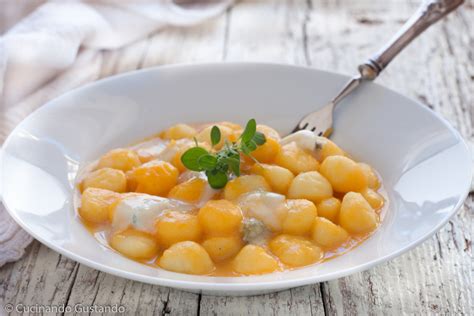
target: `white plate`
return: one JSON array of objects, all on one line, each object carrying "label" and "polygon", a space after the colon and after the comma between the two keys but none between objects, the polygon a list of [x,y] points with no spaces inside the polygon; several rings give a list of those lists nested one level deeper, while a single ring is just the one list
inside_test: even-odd
[{"label": "white plate", "polygon": [[130,260],[100,245],[79,221],[72,207],[73,184],[77,170],[109,149],[130,144],[177,122],[197,122],[227,120],[243,123],[253,116],[259,122],[276,127],[283,133],[289,132],[302,115],[326,103],[348,79],[344,76],[301,67],[268,64],[230,63],[162,67],[123,75],[100,81],[66,94],[35,111],[15,129],[4,144],[0,168],[0,185],[5,205],[15,220],[39,241],[66,256],[96,269],[134,280],[182,289],[217,294],[245,295],[278,290],[337,278],[372,267],[397,256],[419,244],[439,230],[458,209],[466,197],[471,179],[471,163],[470,154],[460,135],[444,120],[421,104],[376,84],[366,84],[336,109],[334,140],[355,157],[374,166],[382,175],[390,202],[387,214],[378,231],[360,246],[344,255],[324,263],[287,272],[260,276],[228,278],[184,275],[149,267]]}]

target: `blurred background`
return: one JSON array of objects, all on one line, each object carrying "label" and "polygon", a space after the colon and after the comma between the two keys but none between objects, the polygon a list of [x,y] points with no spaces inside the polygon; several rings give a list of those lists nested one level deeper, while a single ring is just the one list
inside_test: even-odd
[{"label": "blurred background", "polygon": [[[359,0],[355,1],[317,0],[238,0],[224,12],[197,25],[188,27],[164,27],[118,49],[80,50],[77,59],[73,65],[19,100],[14,99],[15,103],[28,102],[27,107],[36,107],[59,94],[90,81],[122,72],[159,65],[174,63],[220,61],[258,61],[286,63],[304,65],[351,75],[355,73],[359,62],[363,61],[379,48],[406,20],[416,9],[421,1],[403,0]],[[439,86],[456,86],[458,82],[472,82],[473,70],[472,62],[473,32],[473,0],[468,0],[463,7],[429,30],[403,52],[379,78],[379,82],[418,99],[441,112],[450,112],[455,109],[440,106],[442,102],[447,102],[444,96],[438,94]],[[46,1],[38,0],[0,0],[0,32],[4,33],[22,18]],[[140,1],[114,1],[118,3],[140,3]],[[466,86],[460,92],[467,98]]]},{"label": "blurred background", "polygon": [[22,0],[18,1],[10,0],[0,0],[0,34],[2,34],[6,31],[22,18],[31,13],[34,9],[46,1],[42,0]]}]

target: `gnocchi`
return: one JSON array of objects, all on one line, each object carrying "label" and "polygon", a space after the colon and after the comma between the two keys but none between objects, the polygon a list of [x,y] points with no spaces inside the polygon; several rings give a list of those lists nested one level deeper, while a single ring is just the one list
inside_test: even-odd
[{"label": "gnocchi", "polygon": [[228,182],[225,188],[223,193],[226,200],[235,200],[245,193],[256,191],[271,191],[270,185],[267,182],[264,177],[257,175],[243,175]]},{"label": "gnocchi", "polygon": [[113,234],[110,239],[110,246],[126,256],[131,258],[144,260],[153,258],[158,254],[159,248],[158,244],[153,237],[143,232],[131,229],[125,231]]},{"label": "gnocchi", "polygon": [[319,164],[315,157],[308,152],[303,149],[299,148],[295,142],[292,142],[288,144],[283,146],[280,151],[275,158],[275,164],[285,168],[291,171],[296,175],[302,172],[305,172],[318,170]]},{"label": "gnocchi", "polygon": [[288,197],[297,199],[299,198],[303,199],[307,199],[316,203],[324,199],[329,198],[333,195],[333,191],[330,182],[317,171],[313,171],[301,173],[295,177],[290,186],[288,192]]},{"label": "gnocchi", "polygon": [[140,159],[137,153],[129,149],[116,149],[107,153],[99,159],[98,168],[109,168],[121,170],[125,172],[139,166],[141,163]]},{"label": "gnocchi", "polygon": [[333,223],[337,223],[341,204],[340,200],[334,197],[330,197],[330,198],[320,201],[317,205],[318,215],[327,219],[333,222]]},{"label": "gnocchi", "polygon": [[[221,148],[224,144],[225,140],[231,141],[235,141],[236,137],[235,132],[232,128],[227,125],[219,124],[215,125],[218,126],[221,132],[222,136],[220,141],[216,146],[216,148]],[[212,143],[211,138],[211,133],[212,125],[210,125],[199,132],[196,136],[197,141],[202,142],[209,144],[211,144]]]},{"label": "gnocchi", "polygon": [[262,163],[270,163],[274,161],[277,155],[281,151],[281,146],[279,142],[279,136],[277,132],[273,129],[267,126],[263,125],[257,126],[257,131],[262,132],[266,137],[266,143],[261,146],[259,146],[256,150],[252,152],[252,156],[257,160]]},{"label": "gnocchi", "polygon": [[88,174],[85,178],[82,183],[82,189],[85,190],[88,188],[96,188],[109,190],[115,192],[122,193],[126,191],[127,187],[127,180],[124,172],[120,170],[109,168],[103,168],[94,171]]},{"label": "gnocchi", "polygon": [[339,224],[348,231],[355,234],[372,232],[377,224],[377,215],[370,205],[360,193],[352,192],[348,192],[344,197],[342,201],[339,217]]},{"label": "gnocchi", "polygon": [[165,139],[177,140],[180,139],[187,138],[191,138],[195,136],[197,132],[195,128],[189,125],[185,124],[177,124],[172,126],[165,131],[161,133],[161,137]]},{"label": "gnocchi", "polygon": [[167,270],[190,274],[209,274],[216,268],[209,255],[204,248],[204,247],[193,241],[184,241],[175,244],[166,250],[165,250],[158,263],[160,267]]},{"label": "gnocchi", "polygon": [[171,189],[168,195],[169,198],[181,200],[186,202],[193,203],[198,202],[202,198],[204,193],[206,189],[207,183],[205,180],[198,178],[194,178],[186,181],[182,183],[178,184]]},{"label": "gnocchi", "polygon": [[233,267],[235,271],[244,275],[248,275],[269,273],[278,270],[279,266],[277,260],[272,256],[263,248],[259,246],[249,244],[242,248],[233,261]]},{"label": "gnocchi", "polygon": [[[245,150],[224,158],[234,165],[219,165],[226,178],[222,187],[213,187],[214,174],[205,169],[217,165],[217,158],[207,157],[213,154],[217,157],[223,150],[239,143],[244,129],[241,125],[230,122],[219,122],[214,124],[175,124],[152,138],[133,146],[111,150],[85,168],[78,178],[78,199],[77,212],[88,229],[95,233],[100,232],[112,249],[128,258],[159,268],[180,273],[217,276],[232,276],[257,275],[293,269],[325,261],[345,252],[366,239],[378,226],[384,214],[384,207],[388,202],[382,187],[382,179],[370,165],[351,159],[349,154],[329,139],[315,135],[308,131],[298,132],[287,138],[282,138],[276,130],[266,125],[254,125],[257,137]],[[196,157],[195,163],[205,158],[205,167],[189,167],[189,158],[184,155],[197,146],[210,154],[204,158]],[[217,126],[220,132],[219,138],[212,134],[213,126]]]},{"label": "gnocchi", "polygon": [[161,216],[157,221],[155,225],[156,228],[155,233],[160,244],[166,248],[178,242],[189,240],[192,241],[199,241],[202,233],[201,226],[196,215],[183,212],[171,211]]},{"label": "gnocchi", "polygon": [[251,170],[252,173],[259,175],[264,177],[264,178],[270,186],[272,191],[281,194],[287,194],[289,188],[294,178],[293,173],[287,169],[276,165],[260,164],[254,164]]},{"label": "gnocchi", "polygon": [[367,177],[361,166],[348,157],[342,156],[330,156],[325,159],[321,165],[320,172],[330,183],[335,191],[342,192],[358,191],[367,187]]},{"label": "gnocchi", "polygon": [[234,257],[240,250],[243,246],[242,240],[237,236],[230,236],[228,237],[213,237],[205,240],[202,245],[206,250],[214,262],[221,261]]},{"label": "gnocchi", "polygon": [[87,188],[83,193],[81,199],[81,205],[79,209],[79,213],[82,218],[90,222],[97,223],[105,223],[109,218],[109,212],[110,208],[121,196],[115,192],[107,190],[95,188]]},{"label": "gnocchi", "polygon": [[174,166],[167,162],[163,161],[151,161],[133,170],[133,176],[136,183],[136,192],[146,193],[152,195],[165,196],[177,183],[179,172]]},{"label": "gnocchi", "polygon": [[303,235],[307,234],[310,230],[317,215],[317,209],[315,205],[310,201],[303,199],[298,199],[294,200],[290,199],[287,202],[288,211],[282,225],[282,230],[284,233],[296,235]]},{"label": "gnocchi", "polygon": [[343,243],[348,239],[349,235],[343,228],[322,217],[318,217],[315,221],[312,230],[312,237],[315,242],[319,245],[326,248],[334,248],[339,246]]},{"label": "gnocchi", "polygon": [[321,249],[310,241],[302,237],[298,237],[289,235],[280,235],[269,241],[269,246],[272,252],[285,264],[292,267],[296,267],[308,265],[316,262],[322,259],[323,253]]},{"label": "gnocchi", "polygon": [[224,200],[210,200],[199,210],[198,217],[199,221],[205,233],[214,236],[221,236],[230,235],[239,231],[242,220],[242,213],[239,207],[230,201]]}]

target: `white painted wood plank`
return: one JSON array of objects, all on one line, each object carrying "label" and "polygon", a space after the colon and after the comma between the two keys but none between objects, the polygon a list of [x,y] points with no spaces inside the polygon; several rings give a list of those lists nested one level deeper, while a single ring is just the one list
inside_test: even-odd
[{"label": "white painted wood plank", "polygon": [[200,310],[202,315],[280,315],[284,316],[289,315],[324,315],[324,308],[319,284],[316,285],[306,286],[270,294],[246,297],[206,296],[202,296]]},{"label": "white painted wood plank", "polygon": [[36,241],[29,248],[26,256],[21,260],[7,265],[0,270],[0,302],[15,304],[60,304],[66,301],[70,290],[73,284],[78,264],[41,245]]}]

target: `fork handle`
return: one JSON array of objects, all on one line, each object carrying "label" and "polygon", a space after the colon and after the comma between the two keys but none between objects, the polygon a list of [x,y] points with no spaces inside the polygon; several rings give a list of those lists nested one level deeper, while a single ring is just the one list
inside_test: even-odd
[{"label": "fork handle", "polygon": [[464,0],[425,0],[414,14],[391,39],[391,40],[369,59],[358,67],[360,74],[354,77],[349,81],[332,101],[331,103],[335,105],[359,86],[362,81],[370,80],[374,80],[382,71],[405,47],[430,26],[454,10],[464,2]]},{"label": "fork handle", "polygon": [[414,14],[391,39],[391,40],[363,64],[359,65],[359,71],[362,79],[374,80],[380,73],[405,47],[430,26],[454,10],[464,2],[464,0],[425,0]]}]

